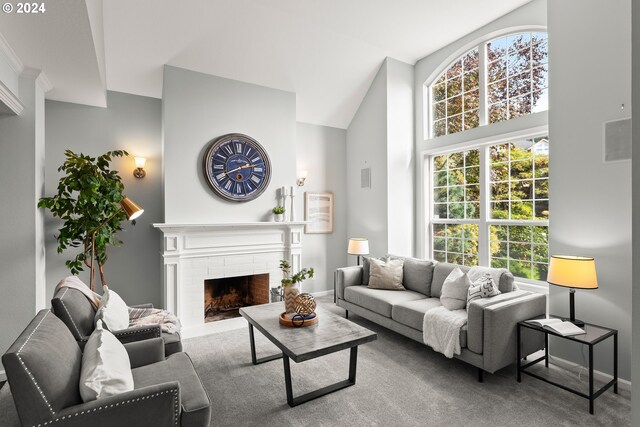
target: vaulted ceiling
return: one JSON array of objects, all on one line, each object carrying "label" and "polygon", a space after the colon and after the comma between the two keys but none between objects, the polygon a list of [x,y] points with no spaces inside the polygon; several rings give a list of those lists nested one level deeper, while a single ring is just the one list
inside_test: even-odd
[{"label": "vaulted ceiling", "polygon": [[379,67],[387,56],[412,64],[418,60],[529,1],[525,0],[392,0],[106,0],[48,0],[45,14],[32,15],[0,14],[0,31],[26,66],[44,70],[54,87],[47,98],[105,107],[105,90],[111,90],[160,98],[162,94],[162,76],[164,64],[293,92],[297,95],[297,121],[344,128],[348,126]]}]

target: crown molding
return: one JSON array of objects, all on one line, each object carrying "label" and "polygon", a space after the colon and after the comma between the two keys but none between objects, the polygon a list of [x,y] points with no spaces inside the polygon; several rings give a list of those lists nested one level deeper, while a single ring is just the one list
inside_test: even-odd
[{"label": "crown molding", "polygon": [[0,81],[0,103],[3,103],[11,110],[17,115],[21,115],[24,110],[24,105],[20,101],[17,96],[16,96]]},{"label": "crown molding", "polygon": [[16,74],[16,75],[20,75],[24,69],[24,65],[15,52],[1,33],[0,34],[0,56],[7,60],[9,65]]}]

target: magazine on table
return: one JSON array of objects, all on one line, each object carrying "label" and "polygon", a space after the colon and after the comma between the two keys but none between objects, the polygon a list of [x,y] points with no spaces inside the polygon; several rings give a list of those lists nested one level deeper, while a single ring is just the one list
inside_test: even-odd
[{"label": "magazine on table", "polygon": [[584,334],[585,331],[572,323],[568,321],[564,321],[558,318],[551,318],[549,319],[540,319],[528,320],[525,322],[535,325],[539,326],[557,333],[563,336],[568,336]]}]

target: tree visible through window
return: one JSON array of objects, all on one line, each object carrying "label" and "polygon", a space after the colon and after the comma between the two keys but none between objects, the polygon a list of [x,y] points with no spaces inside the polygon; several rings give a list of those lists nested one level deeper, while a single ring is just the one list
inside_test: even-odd
[{"label": "tree visible through window", "polygon": [[[549,207],[548,191],[549,177],[549,141],[547,137],[516,140],[496,145],[485,146],[464,151],[434,156],[432,160],[432,247],[433,259],[467,265],[485,265],[507,268],[517,277],[536,280],[545,280],[548,266],[548,229]],[[488,191],[482,198],[480,188],[485,185]],[[488,208],[486,215],[480,215],[484,205]],[[482,257],[479,247],[487,248]],[[482,176],[486,177],[486,184],[481,181]],[[480,235],[488,236],[484,242]]]},{"label": "tree visible through window", "polygon": [[[470,50],[452,63],[430,85],[431,135],[435,137],[451,134],[483,125],[495,123],[548,109],[548,45],[546,32],[520,32],[499,37]],[[485,63],[487,67],[480,67],[479,63]],[[485,82],[483,86],[479,85],[481,81]]]}]

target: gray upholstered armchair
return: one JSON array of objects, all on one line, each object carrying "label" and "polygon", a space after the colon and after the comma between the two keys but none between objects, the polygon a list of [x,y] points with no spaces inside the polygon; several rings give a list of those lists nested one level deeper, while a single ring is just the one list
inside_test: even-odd
[{"label": "gray upholstered armchair", "polygon": [[[53,311],[67,326],[82,349],[94,329],[94,320],[96,312],[91,304],[81,292],[75,289],[66,287],[58,290],[51,302]],[[165,347],[165,352],[166,356],[182,351],[181,339],[179,333],[171,334],[161,332],[160,325],[154,325],[152,326],[137,326],[114,332],[114,334],[122,343],[126,343],[153,338],[162,337]],[[147,304],[139,307],[152,307],[152,304]]]},{"label": "gray upholstered armchair", "polygon": [[135,389],[115,396],[84,403],[79,394],[79,379],[81,368],[82,352],[65,324],[48,310],[41,310],[4,355],[2,359],[20,420],[23,426],[45,426],[51,424],[63,426],[124,426],[129,425],[154,427],[171,426],[208,426],[210,419],[210,402],[190,359],[185,353],[177,353],[165,359],[162,340],[158,338],[124,344],[131,361]]}]

